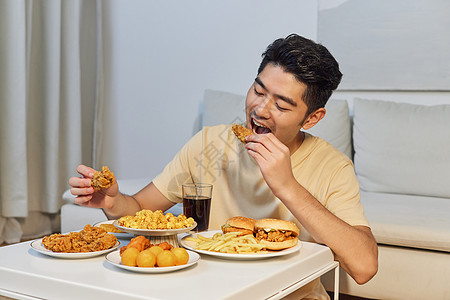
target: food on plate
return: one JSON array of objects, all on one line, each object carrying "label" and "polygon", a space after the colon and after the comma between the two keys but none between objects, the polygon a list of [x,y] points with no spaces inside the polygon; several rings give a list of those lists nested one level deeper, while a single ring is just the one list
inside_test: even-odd
[{"label": "food on plate", "polygon": [[176,247],[171,250],[175,256],[176,260],[176,265],[183,265],[188,263],[189,259],[189,255],[185,248]]},{"label": "food on plate", "polygon": [[117,243],[117,238],[112,234],[108,234],[103,228],[97,227],[93,227],[88,224],[79,232],[72,232],[68,234],[53,234],[49,236],[45,236],[42,240],[43,246],[47,249],[54,252],[74,253],[85,252],[92,252],[110,249]]},{"label": "food on plate", "polygon": [[133,267],[137,265],[137,257],[140,252],[137,248],[131,247],[122,252],[121,255],[121,263],[127,266],[133,266]]},{"label": "food on plate", "polygon": [[297,245],[298,241],[299,229],[295,223],[288,221],[276,219],[261,219],[256,221],[255,226],[256,235],[255,236],[259,243],[265,245],[265,248],[271,250],[280,250],[292,247]]},{"label": "food on plate", "polygon": [[156,263],[156,255],[148,249],[147,249],[145,250],[144,250],[139,253],[138,254],[136,258],[136,265],[139,267],[154,267]]},{"label": "food on plate", "polygon": [[144,236],[138,236],[136,237],[131,239],[128,245],[124,246],[120,249],[120,253],[122,253],[128,248],[136,248],[139,252],[144,250],[152,246],[152,245],[149,239],[148,239]]},{"label": "food on plate", "polygon": [[245,138],[248,136],[253,134],[253,132],[249,129],[241,125],[237,124],[232,124],[231,128],[234,133],[241,142],[245,144],[246,142]]},{"label": "food on plate", "polygon": [[113,172],[111,172],[107,166],[102,166],[102,171],[98,171],[94,172],[93,178],[91,180],[91,185],[95,190],[99,190],[107,188],[114,184],[115,180],[115,177]]},{"label": "food on plate", "polygon": [[163,250],[156,258],[156,265],[159,267],[166,267],[175,266],[176,264],[176,257],[174,253],[172,251],[168,250]]},{"label": "food on plate", "polygon": [[164,214],[161,210],[153,211],[144,209],[144,210],[139,211],[133,216],[125,216],[118,219],[118,223],[120,226],[137,229],[149,229],[153,230],[160,229],[176,229],[187,228],[193,226],[195,221],[192,217],[187,218],[185,215],[181,214],[179,216],[175,216],[171,213]]},{"label": "food on plate", "polygon": [[99,227],[100,227],[107,231],[107,232],[116,233],[122,233],[124,232],[114,226],[113,224],[100,224]]},{"label": "food on plate", "polygon": [[165,250],[161,247],[156,245],[152,246],[148,249],[148,250],[153,253],[154,253],[155,257],[156,256]]},{"label": "food on plate", "polygon": [[205,237],[199,234],[198,233],[196,238],[192,237],[186,237],[185,240],[187,241],[191,241],[196,243],[195,249],[199,250],[203,250],[216,252],[227,253],[241,254],[243,253],[247,254],[254,253],[265,253],[261,250],[266,246],[258,243],[253,234],[242,235],[238,232],[232,232],[223,234],[218,232],[211,237]]},{"label": "food on plate", "polygon": [[229,218],[224,225],[222,225],[222,233],[236,232],[240,234],[240,235],[253,234],[256,220],[250,218],[239,216],[234,216],[236,217]]},{"label": "food on plate", "polygon": [[138,236],[132,239],[131,239],[129,244],[121,248],[120,251],[121,261],[124,265],[136,267],[163,267],[187,264],[189,260],[189,255],[185,249],[173,246],[167,242],[163,242],[155,245],[151,244],[149,240],[144,236]]},{"label": "food on plate", "polygon": [[163,242],[158,244],[156,244],[164,250],[172,250],[173,248],[173,246],[167,242]]}]

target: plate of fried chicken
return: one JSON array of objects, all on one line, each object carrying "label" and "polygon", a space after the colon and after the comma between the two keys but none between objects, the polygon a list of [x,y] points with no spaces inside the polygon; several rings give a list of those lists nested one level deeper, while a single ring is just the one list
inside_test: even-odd
[{"label": "plate of fried chicken", "polygon": [[102,255],[119,248],[120,243],[114,235],[108,233],[103,229],[99,227],[93,227],[88,224],[81,231],[64,234],[59,233],[46,236],[44,238],[35,240],[30,243],[31,248],[39,253],[54,257],[62,258],[75,259],[92,257]]}]

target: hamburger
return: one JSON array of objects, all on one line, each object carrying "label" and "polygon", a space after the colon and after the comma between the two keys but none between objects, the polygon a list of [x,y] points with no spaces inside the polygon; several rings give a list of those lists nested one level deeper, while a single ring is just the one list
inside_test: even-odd
[{"label": "hamburger", "polygon": [[254,219],[240,216],[234,216],[236,217],[229,218],[223,226],[222,224],[222,231],[225,235],[225,233],[234,232],[239,232],[241,236],[242,235],[250,234],[254,234],[255,223],[256,221]]},{"label": "hamburger", "polygon": [[255,237],[259,243],[265,245],[266,249],[271,250],[280,250],[293,247],[293,246],[297,245],[298,241],[299,229],[295,223],[288,221],[276,219],[261,219],[255,222],[255,230],[256,234]]}]

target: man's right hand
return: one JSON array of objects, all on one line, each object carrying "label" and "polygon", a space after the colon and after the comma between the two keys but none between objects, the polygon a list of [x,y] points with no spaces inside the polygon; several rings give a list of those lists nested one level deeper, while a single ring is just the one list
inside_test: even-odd
[{"label": "man's right hand", "polygon": [[77,167],[77,172],[82,176],[78,177],[71,177],[69,180],[69,184],[71,187],[71,193],[76,196],[75,203],[82,206],[97,208],[104,208],[108,209],[112,207],[114,203],[114,198],[119,195],[119,190],[117,180],[111,187],[97,191],[91,186],[91,180],[93,177],[95,170],[91,168],[84,165],[80,165]]}]

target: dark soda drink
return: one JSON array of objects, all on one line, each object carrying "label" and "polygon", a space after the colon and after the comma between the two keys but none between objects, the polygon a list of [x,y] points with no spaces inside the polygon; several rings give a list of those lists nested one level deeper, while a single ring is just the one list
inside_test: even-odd
[{"label": "dark soda drink", "polygon": [[187,196],[183,198],[183,211],[184,215],[188,217],[192,217],[196,222],[198,226],[193,230],[198,232],[207,230],[209,225],[209,217],[210,213],[211,197],[199,196]]}]

